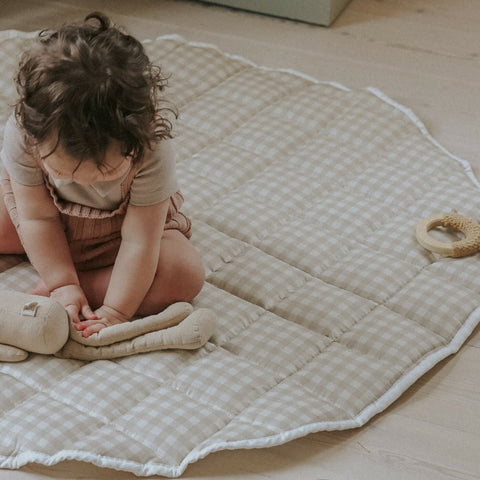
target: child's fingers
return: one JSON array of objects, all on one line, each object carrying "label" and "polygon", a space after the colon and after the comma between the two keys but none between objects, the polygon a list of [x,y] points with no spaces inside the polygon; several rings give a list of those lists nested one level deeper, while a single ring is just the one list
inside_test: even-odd
[{"label": "child's fingers", "polygon": [[84,305],[81,310],[81,313],[85,320],[98,320],[99,318],[98,316],[94,314],[89,305]]},{"label": "child's fingers", "polygon": [[71,321],[75,323],[80,322],[79,314],[79,310],[77,306],[73,304],[66,305],[65,308],[71,320]]},{"label": "child's fingers", "polygon": [[75,326],[76,330],[81,331],[82,331],[91,326],[97,324],[102,323],[100,319],[98,320],[84,320],[77,322],[76,322]]},{"label": "child's fingers", "polygon": [[101,330],[107,326],[101,323],[96,323],[98,324],[91,325],[81,332],[83,337],[88,337],[93,334],[96,333],[97,333]]},{"label": "child's fingers", "polygon": [[102,329],[108,326],[105,320],[86,320],[76,323],[75,326],[76,330],[81,331],[83,337],[87,337],[94,333],[98,333]]}]

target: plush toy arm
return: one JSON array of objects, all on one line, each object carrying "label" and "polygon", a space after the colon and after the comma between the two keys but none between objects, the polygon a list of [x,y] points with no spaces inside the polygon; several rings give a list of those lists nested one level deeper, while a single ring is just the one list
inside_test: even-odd
[{"label": "plush toy arm", "polygon": [[85,338],[82,335],[80,331],[76,330],[72,322],[70,326],[70,339],[87,346],[96,347],[110,345],[122,341],[134,338],[140,335],[170,327],[176,325],[186,318],[194,310],[190,303],[182,302],[178,302],[169,306],[160,313],[104,328],[97,333]]},{"label": "plush toy arm", "polygon": [[28,356],[28,351],[13,346],[0,344],[0,362],[17,362],[25,360]]},{"label": "plush toy arm", "polygon": [[[216,321],[214,312],[208,309],[203,308],[196,310],[175,326],[143,334],[131,339],[103,346],[89,346],[70,339],[60,351],[55,354],[59,358],[71,358],[88,361],[93,360],[118,358],[129,355],[167,349],[197,349],[204,345],[212,335],[215,329]],[[105,330],[113,328],[108,326]],[[136,319],[133,323],[140,321]]]}]

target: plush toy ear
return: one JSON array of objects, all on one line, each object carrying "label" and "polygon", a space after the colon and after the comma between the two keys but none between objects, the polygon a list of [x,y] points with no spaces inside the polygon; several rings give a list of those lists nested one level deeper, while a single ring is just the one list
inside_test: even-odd
[{"label": "plush toy ear", "polygon": [[41,296],[36,296],[14,291],[0,291],[0,342],[3,346],[0,357],[4,361],[17,361],[25,359],[26,355],[22,351],[45,354],[52,354],[58,351],[67,341],[69,334],[69,320],[67,312],[61,305],[49,298]]}]

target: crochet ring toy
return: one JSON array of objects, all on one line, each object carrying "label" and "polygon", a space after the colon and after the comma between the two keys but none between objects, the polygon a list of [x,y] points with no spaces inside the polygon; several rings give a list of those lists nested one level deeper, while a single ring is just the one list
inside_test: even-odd
[{"label": "crochet ring toy", "polygon": [[[455,257],[464,257],[476,253],[480,248],[480,225],[473,220],[454,212],[446,214],[438,214],[430,216],[420,221],[416,228],[416,236],[419,243],[426,249],[444,256]],[[428,232],[432,229],[439,226],[451,228],[459,231],[466,235],[464,239],[448,243],[439,241],[431,237]]]}]

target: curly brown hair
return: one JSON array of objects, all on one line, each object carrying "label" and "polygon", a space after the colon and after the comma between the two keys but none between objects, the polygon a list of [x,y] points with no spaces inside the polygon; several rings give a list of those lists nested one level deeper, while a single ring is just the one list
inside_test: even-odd
[{"label": "curly brown hair", "polygon": [[172,123],[170,119],[177,117],[175,108],[159,96],[168,83],[159,68],[150,62],[141,43],[115,26],[106,15],[95,11],[87,16],[82,24],[68,24],[54,31],[41,31],[33,48],[22,57],[16,79],[19,96],[15,109],[17,119],[31,141],[40,144],[53,134],[57,136],[56,146],[61,145],[66,153],[79,160],[93,159],[101,169],[107,147],[112,139],[120,142],[123,154],[137,161],[142,157],[146,148],[153,148],[154,142],[171,136]]}]

